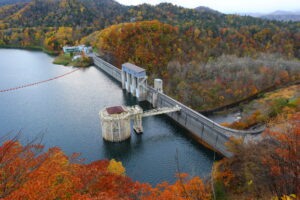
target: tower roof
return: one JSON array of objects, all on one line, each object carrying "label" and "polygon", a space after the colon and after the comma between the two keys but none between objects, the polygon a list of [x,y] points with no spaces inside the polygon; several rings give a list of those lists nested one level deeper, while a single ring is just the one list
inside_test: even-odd
[{"label": "tower roof", "polygon": [[137,73],[143,72],[146,70],[142,68],[130,63],[126,63],[121,66],[129,69]]},{"label": "tower roof", "polygon": [[129,63],[125,63],[123,64],[122,65],[122,70],[136,77],[145,77],[146,75],[146,70],[133,64]]},{"label": "tower roof", "polygon": [[106,108],[107,113],[111,115],[112,114],[119,114],[125,112],[125,110],[120,106],[116,106],[114,107],[110,107]]}]

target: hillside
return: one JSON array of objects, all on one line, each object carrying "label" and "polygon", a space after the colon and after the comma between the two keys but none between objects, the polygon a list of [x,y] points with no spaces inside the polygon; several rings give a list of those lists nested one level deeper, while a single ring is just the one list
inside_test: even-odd
[{"label": "hillside", "polygon": [[173,56],[177,55],[178,35],[178,29],[172,25],[164,24],[158,21],[144,21],[146,22],[126,23],[112,26],[101,31],[96,32],[82,39],[81,43],[88,43],[95,47],[99,48],[99,52],[102,56],[107,58],[111,62],[120,67],[125,60],[138,64],[146,68],[151,74],[163,70],[161,67],[166,66]]},{"label": "hillside", "polygon": [[[165,92],[182,102],[199,111],[203,111],[228,105],[254,95],[267,89],[300,79],[300,63],[290,58],[281,56],[278,50],[282,44],[282,40],[276,40],[273,38],[281,38],[283,33],[278,34],[269,30],[262,29],[254,35],[250,35],[249,32],[238,33],[237,30],[231,29],[220,31],[216,37],[209,35],[209,31],[202,31],[198,29],[193,29],[186,32],[182,32],[176,27],[156,21],[144,21],[146,22],[126,23],[112,26],[100,31],[95,32],[85,38],[80,42],[91,45],[97,48],[100,55],[110,62],[119,67],[124,63],[128,61],[147,69],[150,77],[150,83],[153,78],[159,77],[164,80]],[[289,45],[294,46],[294,39],[284,41]],[[292,47],[286,52],[280,52],[288,57],[289,51],[294,51]]]},{"label": "hillside", "polygon": [[28,2],[32,0],[0,0],[0,7],[7,5],[15,4],[17,3]]},{"label": "hillside", "polygon": [[[62,0],[58,1],[52,0],[37,0],[26,3],[16,4],[2,7],[2,11],[0,11],[0,19],[4,25],[5,23],[7,27],[33,27],[42,26],[46,27],[75,26],[87,27],[91,26],[100,28],[106,26],[107,24],[111,24],[115,23],[114,19],[115,19],[123,7],[119,4],[113,1],[109,0],[102,0],[98,1],[90,0]],[[10,11],[14,8],[13,12]]]}]

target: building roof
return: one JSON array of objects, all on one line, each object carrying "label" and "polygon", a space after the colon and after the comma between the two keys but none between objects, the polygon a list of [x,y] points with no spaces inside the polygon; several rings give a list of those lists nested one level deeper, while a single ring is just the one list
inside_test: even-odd
[{"label": "building roof", "polygon": [[137,73],[143,72],[146,70],[142,68],[130,63],[126,63],[121,66],[129,69]]},{"label": "building roof", "polygon": [[116,106],[114,107],[110,107],[106,108],[106,111],[109,112],[107,113],[111,115],[112,114],[119,114],[125,112],[125,110],[120,106]]},{"label": "building roof", "polygon": [[124,63],[126,64],[122,64],[122,71],[132,75],[132,76],[140,78],[141,77],[146,77],[146,70],[135,65],[130,63]]}]

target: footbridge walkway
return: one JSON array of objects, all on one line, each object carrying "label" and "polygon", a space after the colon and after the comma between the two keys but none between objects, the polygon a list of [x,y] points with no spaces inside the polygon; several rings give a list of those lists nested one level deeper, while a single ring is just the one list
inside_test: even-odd
[{"label": "footbridge walkway", "polygon": [[[244,131],[231,129],[220,125],[209,119],[200,113],[195,111],[163,93],[162,88],[162,83],[156,80],[153,87],[149,86],[145,80],[145,76],[136,78],[133,74],[128,74],[129,69],[121,70],[100,58],[97,54],[92,54],[89,56],[93,58],[95,66],[99,68],[118,81],[122,83],[123,88],[134,95],[139,93],[138,100],[145,100],[151,103],[154,108],[176,108],[180,107],[180,111],[166,113],[169,117],[188,130],[196,139],[210,148],[226,157],[231,157],[232,153],[228,151],[225,144],[229,141],[230,137],[241,138],[247,141],[264,131],[264,128],[258,130]],[[141,69],[135,66],[130,66],[129,68],[140,73],[144,73]],[[138,84],[140,79],[140,85]],[[139,88],[143,88],[140,91]]]}]

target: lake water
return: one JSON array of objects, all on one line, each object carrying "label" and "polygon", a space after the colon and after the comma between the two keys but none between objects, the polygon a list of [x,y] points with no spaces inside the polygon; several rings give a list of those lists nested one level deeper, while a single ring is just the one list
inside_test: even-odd
[{"label": "lake water", "polygon": [[[0,136],[10,132],[15,133],[21,131],[23,139],[33,138],[40,133],[44,134],[43,143],[47,147],[59,146],[68,156],[77,151],[82,153],[82,158],[87,158],[86,163],[101,159],[110,159],[114,158],[122,162],[126,169],[126,173],[135,180],[142,182],[148,182],[153,185],[163,181],[168,181],[172,183],[176,180],[174,176],[177,171],[177,164],[181,172],[185,172],[191,175],[204,177],[209,174],[213,161],[214,153],[196,142],[188,135],[187,131],[181,128],[165,116],[156,116],[143,119],[144,133],[140,136],[133,134],[129,140],[121,143],[110,143],[103,140],[101,134],[100,121],[98,116],[99,110],[108,106],[137,104],[136,99],[122,90],[119,84],[113,80],[100,70],[94,67],[82,69],[62,78],[34,86],[3,93],[0,93]],[[74,70],[74,68],[52,64],[53,58],[41,52],[10,49],[0,49],[0,90],[16,87],[52,78]],[[148,104],[144,103],[140,105],[145,109],[149,108]],[[178,154],[178,163],[175,159]]]}]

